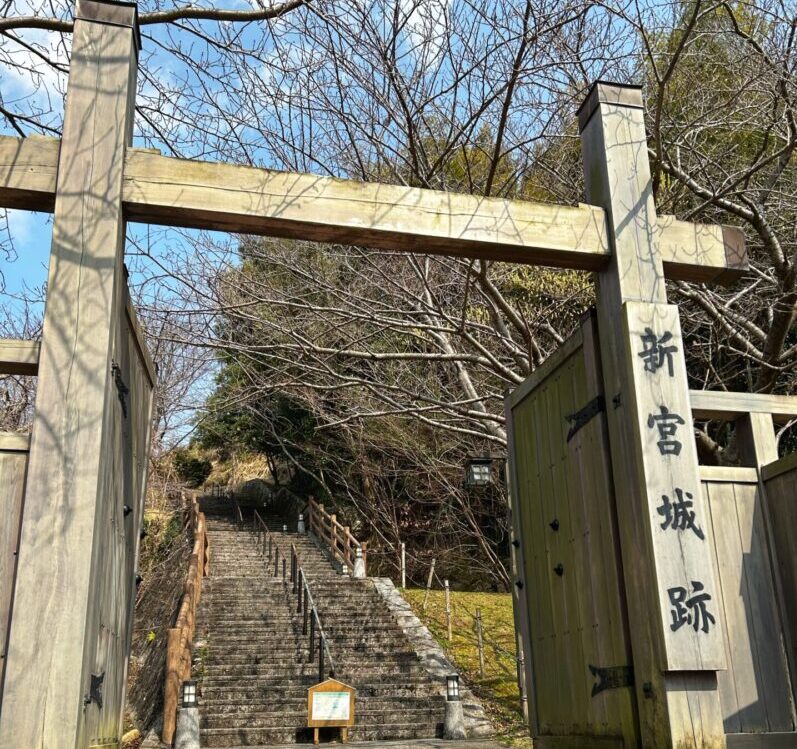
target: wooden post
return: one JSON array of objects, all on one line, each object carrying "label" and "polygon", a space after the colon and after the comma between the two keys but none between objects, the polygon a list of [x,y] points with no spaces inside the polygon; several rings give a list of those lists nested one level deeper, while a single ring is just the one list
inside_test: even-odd
[{"label": "wooden post", "polygon": [[[640,89],[598,82],[594,85],[579,112],[587,201],[606,210],[612,255],[610,263],[597,277],[598,326],[635,682],[642,746],[724,748],[725,738],[715,670],[724,668],[725,653],[711,549],[702,530],[710,522],[702,498],[678,308],[667,304],[662,263],[656,240],[657,220],[653,197]],[[675,503],[686,501],[694,512],[694,528],[665,522]],[[687,616],[701,616],[698,627],[687,623]],[[691,607],[697,599],[705,603],[705,610]]]},{"label": "wooden post", "polygon": [[331,517],[330,534],[330,546],[333,559],[337,558],[338,554],[337,543],[337,528],[336,515],[332,513]]},{"label": "wooden post", "polygon": [[181,628],[179,626],[168,630],[167,650],[165,672],[164,701],[162,740],[168,744],[172,743],[176,726],[176,713],[180,687]]},{"label": "wooden post", "polygon": [[451,615],[450,596],[449,581],[444,579],[445,605],[445,610],[447,626],[447,631],[448,641],[451,642],[452,638],[452,626]]},{"label": "wooden post", "polygon": [[406,557],[405,542],[400,542],[400,565],[401,587],[402,589],[406,589]]},{"label": "wooden post", "polygon": [[480,676],[483,680],[485,677],[484,651],[483,642],[483,631],[482,624],[481,609],[477,607],[476,614],[476,625],[477,643],[480,671]]},{"label": "wooden post", "polygon": [[[103,571],[99,561],[112,550],[97,548],[119,498],[113,491],[109,456],[119,399],[112,371],[112,350],[120,331],[125,299],[123,265],[125,226],[122,211],[122,187],[125,150],[131,141],[136,85],[138,39],[136,6],[78,0],[59,160],[48,286],[17,577],[7,659],[6,686],[0,718],[0,747],[87,747],[85,697],[89,690],[94,662],[100,628],[97,591]],[[104,735],[118,736],[120,717],[103,716]]]},{"label": "wooden post", "polygon": [[433,557],[431,564],[427,580],[426,588],[422,605],[422,610],[425,611],[427,604],[429,592],[431,588],[433,579],[436,561]]}]

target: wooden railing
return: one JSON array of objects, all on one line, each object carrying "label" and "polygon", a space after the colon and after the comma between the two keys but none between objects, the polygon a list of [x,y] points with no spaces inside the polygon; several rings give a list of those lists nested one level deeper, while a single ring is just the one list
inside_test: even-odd
[{"label": "wooden railing", "polygon": [[360,543],[352,534],[349,526],[343,526],[337,519],[335,514],[329,514],[325,509],[323,504],[316,502],[314,498],[310,497],[307,505],[308,519],[308,529],[324,544],[328,547],[334,559],[347,566],[349,572],[353,570],[355,562],[357,548],[361,551],[364,565],[367,570],[367,542]]},{"label": "wooden railing", "polygon": [[162,737],[163,742],[170,745],[174,738],[178,704],[182,682],[190,678],[192,658],[192,649],[197,609],[201,594],[202,578],[208,573],[209,554],[205,516],[199,511],[196,495],[192,494],[187,498],[188,506],[186,527],[190,524],[193,531],[194,544],[185,581],[184,590],[175,627],[168,630],[164,696],[164,711]]},{"label": "wooden railing", "polygon": [[318,611],[295,545],[291,543],[289,556],[282,548],[257,511],[253,512],[252,531],[256,534],[261,553],[269,571],[273,570],[273,577],[279,577],[280,572],[285,585],[291,584],[292,594],[296,596],[296,613],[302,615],[302,635],[309,636],[307,662],[312,664],[317,658],[319,682],[335,675],[335,667]]}]

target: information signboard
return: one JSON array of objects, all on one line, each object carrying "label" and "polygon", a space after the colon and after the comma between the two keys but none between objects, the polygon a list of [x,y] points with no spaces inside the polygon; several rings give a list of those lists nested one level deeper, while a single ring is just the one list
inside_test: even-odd
[{"label": "information signboard", "polygon": [[348,741],[348,728],[354,725],[355,709],[355,694],[356,690],[352,687],[334,679],[328,679],[308,689],[308,726],[314,729],[314,743],[318,744],[319,740],[318,733],[320,727],[340,727],[343,741]]}]

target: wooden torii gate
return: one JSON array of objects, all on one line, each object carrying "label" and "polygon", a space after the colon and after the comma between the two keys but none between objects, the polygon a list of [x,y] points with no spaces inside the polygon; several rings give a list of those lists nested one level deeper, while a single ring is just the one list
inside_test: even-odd
[{"label": "wooden torii gate", "polygon": [[[39,385],[28,466],[0,713],[0,746],[36,749],[118,745],[124,690],[124,665],[96,660],[118,658],[128,647],[98,649],[97,639],[119,640],[120,631],[101,633],[92,606],[109,550],[100,544],[102,512],[110,497],[103,462],[112,437],[107,427],[119,384],[111,353],[117,323],[126,308],[123,257],[126,221],[347,243],[408,252],[418,251],[594,271],[598,281],[598,327],[605,392],[619,400],[607,413],[617,505],[631,517],[623,542],[639,559],[630,574],[628,603],[642,747],[725,747],[716,673],[725,666],[722,628],[672,631],[670,588],[703,580],[707,590],[714,584],[711,549],[677,533],[662,537],[650,521],[665,484],[692,487],[696,513],[703,512],[697,458],[692,439],[685,439],[677,465],[663,461],[644,421],[662,404],[688,421],[691,408],[677,307],[667,304],[664,278],[721,283],[735,280],[747,267],[742,233],[730,227],[698,225],[655,214],[640,91],[634,87],[598,82],[579,111],[589,206],[556,206],[284,173],[240,166],[175,159],[131,146],[139,39],[135,3],[77,0],[70,72],[62,139],[0,137],[0,206],[54,212],[48,292],[40,357],[23,345],[0,347],[0,362],[9,370],[38,371]],[[104,698],[97,700],[102,665]]]}]

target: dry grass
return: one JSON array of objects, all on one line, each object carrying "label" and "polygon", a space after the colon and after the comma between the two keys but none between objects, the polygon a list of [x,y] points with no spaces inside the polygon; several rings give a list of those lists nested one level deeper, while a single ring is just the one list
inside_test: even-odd
[{"label": "dry grass", "polygon": [[[522,715],[517,680],[516,649],[511,594],[451,591],[452,627],[452,641],[447,640],[444,591],[430,591],[426,612],[422,610],[424,591],[419,589],[407,589],[402,592],[416,614],[427,627],[459,670],[462,678],[482,701],[501,738],[515,744],[530,746],[528,731]],[[483,679],[480,674],[475,618],[477,608],[481,610],[484,647],[485,674]]]},{"label": "dry grass", "polygon": [[249,454],[242,453],[233,456],[229,461],[213,461],[213,470],[206,482],[207,485],[238,485],[252,479],[269,479],[271,474],[268,463],[264,456],[257,454]]}]

